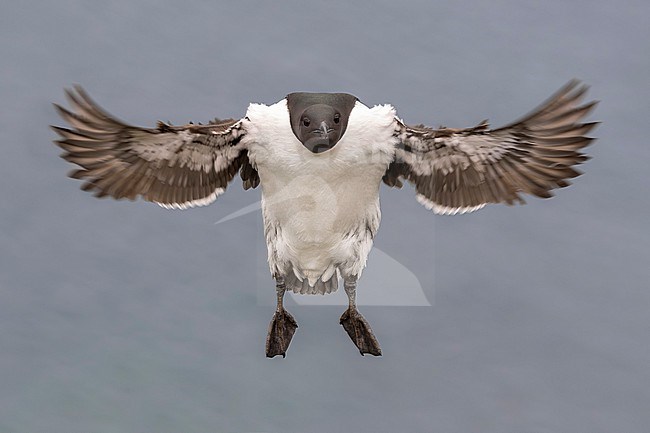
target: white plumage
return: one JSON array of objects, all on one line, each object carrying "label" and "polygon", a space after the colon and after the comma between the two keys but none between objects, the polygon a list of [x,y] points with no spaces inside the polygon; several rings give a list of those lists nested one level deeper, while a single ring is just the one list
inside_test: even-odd
[{"label": "white plumage", "polygon": [[298,293],[323,294],[336,290],[336,281],[326,284],[338,271],[343,275],[360,275],[372,245],[372,237],[379,227],[380,217],[378,190],[383,176],[394,157],[395,139],[394,107],[386,105],[370,108],[356,101],[345,135],[331,151],[315,155],[304,147],[291,131],[286,100],[270,105],[251,104],[241,125],[247,132],[243,140],[248,149],[250,161],[259,173],[262,187],[262,206],[270,269],[273,275],[293,274],[296,278],[293,285],[286,287]]}]

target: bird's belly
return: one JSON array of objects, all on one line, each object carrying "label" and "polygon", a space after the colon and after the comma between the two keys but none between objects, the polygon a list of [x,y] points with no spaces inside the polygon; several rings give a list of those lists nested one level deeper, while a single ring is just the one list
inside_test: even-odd
[{"label": "bird's belly", "polygon": [[266,187],[263,193],[264,206],[268,214],[280,223],[284,232],[299,240],[307,246],[311,244],[326,244],[332,241],[334,237],[347,232],[362,221],[369,208],[375,206],[378,199],[378,184],[371,186],[367,182],[344,185],[327,181],[317,176],[302,176],[293,179],[279,188],[269,193]]},{"label": "bird's belly", "polygon": [[[270,241],[282,244],[277,246],[284,262],[290,263],[295,267],[308,272],[322,273],[333,264],[345,262],[352,253],[344,240],[361,226],[366,226],[368,219],[379,220],[378,193],[381,171],[376,173],[365,173],[365,176],[338,173],[325,176],[313,173],[304,175],[283,177],[274,172],[270,181],[263,183],[263,211],[266,227],[276,227],[282,232]],[[260,174],[261,178],[266,174],[262,168]]]}]

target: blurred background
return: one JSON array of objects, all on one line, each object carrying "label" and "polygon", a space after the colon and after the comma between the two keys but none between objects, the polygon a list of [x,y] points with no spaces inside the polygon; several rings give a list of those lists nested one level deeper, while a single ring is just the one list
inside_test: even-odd
[{"label": "blurred background", "polygon": [[[111,1],[4,2],[0,19],[0,173],[0,431],[4,433],[213,432],[476,432],[549,433],[646,432],[650,421],[650,320],[648,198],[650,152],[645,131],[649,114],[650,6],[644,1],[470,1],[188,2],[119,0]],[[495,127],[517,119],[574,76],[592,85],[589,97],[602,101],[590,120],[602,120],[582,176],[551,200],[530,199],[525,207],[490,206],[474,214],[452,217],[435,216],[415,202],[413,189],[382,190],[383,224],[376,241],[377,250],[398,264],[427,300],[415,306],[362,306],[383,348],[383,358],[361,357],[338,322],[342,306],[289,305],[300,325],[286,358],[265,359],[264,341],[273,310],[273,282],[266,269],[260,212],[255,212],[215,225],[216,221],[259,200],[259,190],[244,192],[238,180],[212,206],[183,212],[164,210],[150,203],[96,200],[65,175],[73,167],[59,158],[50,124],[61,124],[50,102],[64,103],[62,88],[80,82],[107,110],[136,125],[151,126],[157,119],[177,123],[243,115],[249,102],[274,103],[291,91],[340,91],[352,93],[368,105],[391,103],[408,123],[468,127],[487,117]],[[375,279],[368,277],[359,286],[359,300],[370,299]],[[372,253],[366,275],[382,273],[374,262]]]}]

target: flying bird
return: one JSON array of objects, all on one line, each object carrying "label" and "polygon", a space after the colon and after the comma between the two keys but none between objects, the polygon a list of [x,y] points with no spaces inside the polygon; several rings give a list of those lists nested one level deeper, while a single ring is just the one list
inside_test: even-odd
[{"label": "flying bird", "polygon": [[380,223],[379,189],[381,184],[401,188],[404,179],[414,186],[417,200],[434,213],[452,215],[475,211],[490,203],[524,204],[523,193],[542,198],[552,197],[552,190],[570,185],[569,180],[581,174],[575,167],[588,159],[581,151],[594,139],[585,135],[599,122],[583,122],[597,102],[582,103],[588,87],[573,79],[527,116],[502,127],[491,130],[486,120],[473,127],[461,129],[409,125],[399,118],[393,105],[365,106],[357,97],[344,93],[291,93],[273,105],[251,104],[243,118],[180,126],[159,122],[155,128],[143,128],[129,125],[101,109],[79,85],[65,91],[72,109],[54,106],[69,127],[52,127],[61,138],[54,142],[64,150],[62,158],[81,167],[69,175],[84,182],[81,188],[98,196],[134,200],[138,197],[170,209],[183,209],[211,204],[239,172],[245,190],[261,186],[262,210],[270,271],[275,281],[277,304],[266,338],[266,357],[284,356],[298,325],[283,306],[285,291],[310,295],[336,292],[340,279],[350,304],[339,320],[361,354],[381,355],[381,348],[370,326],[356,307],[356,289]]}]

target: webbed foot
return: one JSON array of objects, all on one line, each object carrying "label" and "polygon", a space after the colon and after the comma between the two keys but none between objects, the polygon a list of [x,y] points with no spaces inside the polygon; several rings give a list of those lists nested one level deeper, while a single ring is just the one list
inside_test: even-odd
[{"label": "webbed foot", "polygon": [[341,324],[359,350],[362,356],[366,353],[376,356],[380,356],[382,355],[380,347],[378,342],[374,335],[370,326],[366,320],[356,309],[352,310],[348,309],[343,314],[340,319]]},{"label": "webbed foot", "polygon": [[281,355],[284,358],[292,338],[298,326],[294,318],[286,310],[282,309],[274,314],[272,321],[270,323],[266,341],[266,356],[272,358],[277,355]]}]

